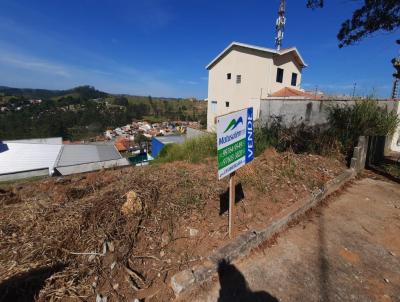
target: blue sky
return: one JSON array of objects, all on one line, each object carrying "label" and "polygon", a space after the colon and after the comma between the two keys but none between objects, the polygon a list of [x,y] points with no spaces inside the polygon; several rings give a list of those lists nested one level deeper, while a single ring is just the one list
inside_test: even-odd
[{"label": "blue sky", "polygon": [[[46,0],[36,1],[0,0],[0,85],[19,87],[61,89],[87,84],[108,92],[160,96],[185,97],[193,96],[203,98],[207,96],[207,72],[204,67],[223,49],[231,42],[235,41],[273,48],[275,31],[274,27],[279,0],[144,0],[140,1],[132,0]],[[302,88],[313,90],[316,86],[327,93],[351,94],[355,81],[357,95],[374,94],[381,97],[390,96],[392,67],[390,61],[398,52],[398,47],[394,42],[399,33],[377,34],[355,45],[341,49],[337,47],[336,35],[341,24],[362,1],[326,0],[325,9],[312,11],[305,7],[306,0],[287,0],[287,23],[283,47],[296,46],[309,66],[303,73]]]}]

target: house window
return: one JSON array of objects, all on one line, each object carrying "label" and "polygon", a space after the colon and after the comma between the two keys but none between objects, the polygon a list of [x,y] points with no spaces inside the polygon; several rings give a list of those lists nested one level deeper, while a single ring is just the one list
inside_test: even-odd
[{"label": "house window", "polygon": [[237,75],[236,78],[236,83],[239,84],[241,83],[241,75]]},{"label": "house window", "polygon": [[284,70],[281,68],[277,68],[276,82],[282,83],[283,81],[283,76]]},{"label": "house window", "polygon": [[227,75],[227,80],[230,80],[231,78],[231,73],[227,73],[226,77]]},{"label": "house window", "polygon": [[291,84],[292,86],[296,86],[297,84],[297,73],[292,73]]},{"label": "house window", "polygon": [[230,102],[225,102],[226,107],[228,108],[230,104],[228,103]]},{"label": "house window", "polygon": [[217,111],[217,101],[212,101],[211,104],[211,111],[212,113],[216,113]]}]

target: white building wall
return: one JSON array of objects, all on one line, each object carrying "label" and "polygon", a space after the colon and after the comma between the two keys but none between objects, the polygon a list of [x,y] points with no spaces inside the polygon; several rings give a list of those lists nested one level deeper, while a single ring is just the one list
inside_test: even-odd
[{"label": "white building wall", "polygon": [[[209,72],[208,93],[207,131],[215,131],[215,121],[217,116],[249,107],[253,107],[256,120],[259,116],[260,108],[260,99],[268,97],[272,93],[285,87],[291,87],[291,80],[292,72],[297,73],[297,84],[294,88],[300,89],[301,75],[301,67],[295,61],[293,53],[289,53],[281,56],[266,52],[236,46],[210,68]],[[283,83],[276,83],[277,67],[284,68]],[[238,74],[241,76],[241,84],[236,82]],[[227,73],[231,73],[231,80],[227,79]],[[211,104],[217,102],[216,107]],[[229,102],[229,107],[226,106],[226,102]]]},{"label": "white building wall", "polygon": [[[386,140],[385,151],[385,155],[389,155],[392,152],[400,152],[400,125],[399,125],[393,135],[389,136]],[[392,102],[388,104],[388,109],[392,109],[396,112],[399,117],[400,115],[400,108],[399,101],[390,101]]]}]

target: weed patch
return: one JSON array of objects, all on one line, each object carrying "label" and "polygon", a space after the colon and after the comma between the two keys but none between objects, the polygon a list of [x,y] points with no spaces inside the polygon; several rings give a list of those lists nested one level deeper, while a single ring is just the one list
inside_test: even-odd
[{"label": "weed patch", "polygon": [[186,140],[183,144],[170,144],[166,146],[160,153],[154,163],[162,163],[178,161],[188,161],[192,163],[198,163],[209,157],[215,157],[217,153],[216,140],[216,134],[207,134],[191,139]]}]

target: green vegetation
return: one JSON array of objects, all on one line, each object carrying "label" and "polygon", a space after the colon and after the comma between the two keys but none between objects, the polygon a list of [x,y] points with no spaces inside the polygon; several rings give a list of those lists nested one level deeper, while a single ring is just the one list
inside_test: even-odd
[{"label": "green vegetation", "polygon": [[[97,90],[93,87],[87,86],[81,86],[70,90],[56,91],[32,89],[21,89],[0,87],[0,107],[6,106],[6,110],[0,113],[0,139],[16,139],[59,136],[71,140],[88,139],[100,134],[108,128],[113,128],[125,125],[135,119],[146,119],[150,122],[159,122],[171,120],[196,121],[206,124],[206,103],[201,101],[194,101],[182,99],[159,98],[136,96],[111,95]],[[41,99],[42,103],[31,103],[31,99]]]},{"label": "green vegetation", "polygon": [[338,139],[344,147],[348,146],[352,147],[357,140],[359,136],[385,136],[394,132],[400,122],[396,112],[388,110],[386,107],[379,106],[378,101],[369,100],[357,102],[354,106],[334,106],[329,108],[329,116],[330,134]]},{"label": "green vegetation", "polygon": [[399,163],[394,164],[392,163],[388,163],[380,165],[377,167],[381,169],[379,170],[383,170],[386,173],[400,180],[400,167]]},{"label": "green vegetation", "polygon": [[369,100],[365,101],[359,101],[355,105],[333,106],[328,109],[328,125],[310,127],[303,124],[294,127],[286,128],[282,126],[280,118],[274,118],[270,124],[259,127],[255,129],[255,154],[256,156],[263,152],[267,147],[273,147],[280,151],[291,150],[297,153],[311,153],[323,155],[336,155],[340,153],[348,157],[352,155],[353,149],[357,142],[359,136],[385,136],[394,132],[400,121],[395,112],[379,105],[378,101]]},{"label": "green vegetation", "polygon": [[280,117],[274,117],[270,123],[255,128],[255,156],[257,156],[264,152],[265,148],[272,147],[281,152],[290,150],[296,153],[310,153],[328,155],[339,152],[336,140],[331,137],[326,130],[326,128],[317,126],[312,127],[302,124],[292,127],[285,127],[282,125]]},{"label": "green vegetation", "polygon": [[[341,47],[354,44],[363,39],[377,32],[393,32],[400,27],[400,2],[397,0],[378,0],[370,1],[364,0],[366,1],[357,1],[363,3],[356,9],[354,11],[351,19],[345,20],[341,25],[340,31],[337,35],[337,39],[339,40],[339,47]],[[307,7],[312,8],[324,7],[325,0],[307,0]]]},{"label": "green vegetation", "polygon": [[[255,126],[254,140],[255,146],[255,156],[259,156],[266,148],[271,147],[275,148],[279,152],[290,150],[296,153],[309,153],[327,156],[343,157],[344,154],[348,159],[352,155],[353,149],[357,142],[359,136],[385,136],[393,132],[399,123],[399,119],[396,113],[387,109],[388,108],[380,106],[377,101],[368,100],[358,102],[354,105],[336,106],[329,108],[328,125],[316,126],[308,126],[301,124],[294,127],[284,127],[280,117],[274,117],[269,124]],[[193,162],[198,162],[204,158],[216,156],[216,141],[215,134],[210,135],[190,140],[181,145],[172,144],[165,147],[155,162],[170,162],[178,160],[187,160]],[[286,172],[290,174],[291,170]]]},{"label": "green vegetation", "polygon": [[183,144],[172,144],[166,145],[164,149],[160,153],[154,163],[161,163],[177,161],[182,160],[186,160],[193,163],[197,163],[206,158],[215,157],[217,153],[216,140],[216,134],[207,134],[191,139],[186,140]]}]

